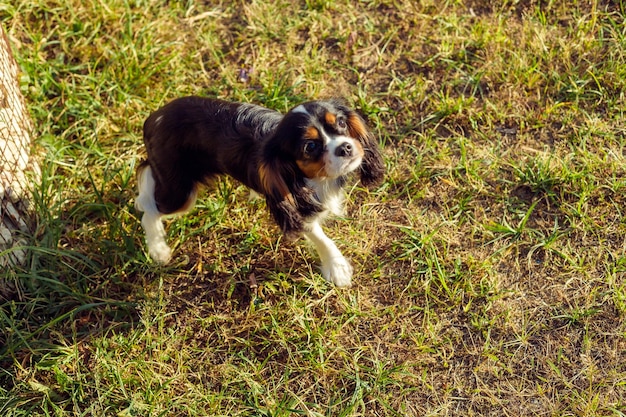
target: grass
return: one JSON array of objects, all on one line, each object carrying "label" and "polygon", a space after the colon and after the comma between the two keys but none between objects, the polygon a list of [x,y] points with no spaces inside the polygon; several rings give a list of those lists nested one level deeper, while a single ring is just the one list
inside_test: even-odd
[{"label": "grass", "polygon": [[[19,0],[0,5],[0,22],[10,38],[23,73],[20,82],[34,120],[43,175],[33,192],[40,225],[31,237],[29,264],[0,272],[19,289],[12,299],[0,300],[0,414],[8,416],[80,415],[155,416],[408,416],[463,415],[622,416],[626,414],[626,336],[625,173],[626,3],[615,1],[373,1],[202,2]],[[355,265],[356,286],[341,292],[322,280],[309,247],[281,239],[262,202],[248,202],[246,189],[231,180],[220,180],[189,216],[168,223],[169,241],[175,246],[175,262],[161,269],[147,260],[137,213],[133,208],[135,168],[142,158],[141,125],[149,113],[170,99],[192,93],[265,105],[283,111],[306,99],[341,95],[366,115],[384,150],[388,171],[384,183],[374,191],[351,185],[347,218],[328,223],[327,230]]]}]

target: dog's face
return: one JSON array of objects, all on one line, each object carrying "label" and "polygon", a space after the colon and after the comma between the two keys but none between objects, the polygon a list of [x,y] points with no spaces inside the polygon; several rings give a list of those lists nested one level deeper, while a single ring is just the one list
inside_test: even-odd
[{"label": "dog's face", "polygon": [[383,176],[384,168],[375,138],[368,130],[362,118],[355,112],[336,100],[306,102],[295,107],[286,114],[266,146],[265,159],[279,158],[283,164],[295,163],[302,174],[308,179],[333,179],[342,177],[360,167],[362,181],[366,186],[376,182]]},{"label": "dog's face", "polygon": [[306,178],[313,179],[322,179],[327,178],[334,179],[347,174],[358,168],[362,161],[364,154],[363,146],[354,132],[364,130],[363,124],[344,107],[331,102],[318,102],[306,103],[298,106],[291,110],[285,117],[283,121],[283,127],[289,130],[285,138],[287,149]]},{"label": "dog's face", "polygon": [[[362,184],[369,185],[379,182],[384,172],[384,164],[375,137],[370,133],[361,117],[354,111],[337,100],[307,102],[291,109],[283,118],[271,138],[265,143],[259,170],[259,175],[266,195],[271,199],[270,204],[282,205],[281,210],[292,220],[298,213],[306,215],[303,211],[316,211],[314,198],[309,196],[305,180],[340,179],[351,172],[358,170]],[[294,208],[293,213],[286,213],[290,207]]]}]

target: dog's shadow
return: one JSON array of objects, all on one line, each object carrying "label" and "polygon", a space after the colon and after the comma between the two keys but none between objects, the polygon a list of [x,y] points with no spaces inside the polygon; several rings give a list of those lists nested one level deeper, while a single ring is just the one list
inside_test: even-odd
[{"label": "dog's shadow", "polygon": [[[302,242],[294,242],[283,240],[277,227],[274,236],[267,234],[257,238],[251,238],[249,232],[227,227],[215,227],[210,233],[183,241],[175,247],[172,265],[163,268],[167,273],[167,277],[162,284],[162,292],[168,299],[172,308],[178,312],[192,308],[208,316],[214,312],[241,311],[251,308],[252,304],[268,301],[275,295],[273,291],[263,291],[263,289],[284,284],[284,280],[299,279],[301,272],[310,270],[312,266],[308,264],[306,256],[310,254],[307,248],[303,247]],[[268,219],[264,219],[262,226],[273,227]]]}]

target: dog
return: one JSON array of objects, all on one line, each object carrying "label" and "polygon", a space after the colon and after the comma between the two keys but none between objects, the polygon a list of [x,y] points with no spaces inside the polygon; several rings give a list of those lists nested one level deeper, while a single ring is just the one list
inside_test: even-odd
[{"label": "dog", "polygon": [[285,114],[253,104],[238,103],[202,97],[190,96],[175,99],[151,114],[144,123],[143,136],[148,158],[137,169],[138,191],[135,207],[143,213],[141,223],[145,231],[149,255],[157,263],[166,264],[171,257],[162,220],[162,216],[183,213],[193,207],[200,187],[219,175],[229,175],[265,198],[268,209],[283,233],[290,237],[303,235],[312,242],[320,258],[322,277],[340,287],[351,286],[353,268],[336,245],[323,231],[321,223],[330,214],[341,215],[344,197],[343,188],[350,173],[357,172],[363,185],[372,186],[380,183],[385,171],[385,165],[375,137],[367,127],[364,119],[338,99],[311,101],[295,106]]}]

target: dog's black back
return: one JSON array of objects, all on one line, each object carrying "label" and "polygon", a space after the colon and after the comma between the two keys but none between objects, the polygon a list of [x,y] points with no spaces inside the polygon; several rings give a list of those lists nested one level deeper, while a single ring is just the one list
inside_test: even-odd
[{"label": "dog's black back", "polygon": [[173,101],[151,114],[144,124],[144,140],[148,156],[146,163],[153,167],[152,171],[156,181],[155,198],[160,211],[166,215],[181,209],[198,183],[205,183],[217,175],[227,174],[258,192],[262,192],[258,177],[259,143],[272,134],[281,120],[283,116],[278,112],[255,105],[234,103],[213,99],[197,97],[183,97]]}]

